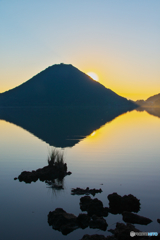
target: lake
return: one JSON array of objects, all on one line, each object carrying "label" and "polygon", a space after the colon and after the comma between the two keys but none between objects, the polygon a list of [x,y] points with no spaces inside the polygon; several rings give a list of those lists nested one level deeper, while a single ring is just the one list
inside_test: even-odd
[{"label": "lake", "polygon": [[[159,190],[160,182],[160,149],[159,145],[160,141],[160,118],[150,115],[146,111],[141,112],[134,110],[119,116],[108,122],[99,128],[94,130],[87,136],[75,136],[74,139],[68,138],[69,143],[76,140],[77,141],[64,148],[64,157],[71,175],[64,178],[64,190],[55,190],[48,188],[45,182],[36,181],[29,184],[13,180],[23,171],[29,171],[44,167],[47,163],[47,159],[51,146],[39,138],[28,131],[14,124],[0,119],[0,186],[1,196],[0,200],[1,210],[0,222],[1,226],[1,239],[5,240],[14,239],[18,240],[47,239],[47,240],[56,239],[60,240],[67,239],[81,239],[84,234],[96,234],[111,235],[110,232],[87,228],[83,230],[79,229],[65,236],[48,225],[47,218],[48,213],[56,208],[62,208],[67,212],[77,215],[81,212],[79,205],[81,196],[71,196],[71,189],[76,187],[87,188],[100,188],[104,191],[94,196],[102,201],[104,206],[108,206],[108,201],[107,196],[112,193],[116,192],[121,195],[125,195],[132,194],[140,200],[141,208],[138,214],[149,218],[154,221],[147,226],[135,225],[141,231],[159,232],[159,225],[156,218],[160,218],[160,194]],[[123,222],[121,214],[115,215],[109,214],[106,218],[108,225],[108,229],[115,228],[116,222]]]}]

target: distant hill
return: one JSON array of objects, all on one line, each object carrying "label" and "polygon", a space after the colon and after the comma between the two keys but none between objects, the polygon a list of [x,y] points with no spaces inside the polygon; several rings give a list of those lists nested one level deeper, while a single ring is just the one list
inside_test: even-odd
[{"label": "distant hill", "polygon": [[157,94],[148,98],[148,99],[144,101],[145,100],[137,100],[136,103],[137,104],[142,107],[145,108],[155,108],[160,107],[160,93],[158,94]]},{"label": "distant hill", "polygon": [[102,84],[93,80],[87,75],[71,65],[61,64],[57,64],[49,67],[32,78],[24,83],[10,90],[0,94],[0,107],[38,107],[59,106],[63,107],[68,106],[102,106],[122,108],[126,111],[135,108],[136,104],[118,95],[109,89],[105,88]]},{"label": "distant hill", "polygon": [[160,118],[160,93],[158,94],[157,94],[148,98],[148,99],[144,101],[145,100],[137,100],[135,103],[139,105],[139,108],[137,108],[137,111],[144,111],[144,110],[150,114],[159,118]]}]

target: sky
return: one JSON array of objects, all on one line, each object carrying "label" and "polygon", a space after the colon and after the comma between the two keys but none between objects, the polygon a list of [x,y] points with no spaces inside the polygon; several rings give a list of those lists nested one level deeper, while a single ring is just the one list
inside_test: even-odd
[{"label": "sky", "polygon": [[83,72],[93,72],[98,75],[100,83],[122,96],[132,100],[145,99],[160,92],[160,0],[56,0],[0,0],[0,92],[4,92],[21,84],[29,79],[49,66],[60,63],[71,64]]}]

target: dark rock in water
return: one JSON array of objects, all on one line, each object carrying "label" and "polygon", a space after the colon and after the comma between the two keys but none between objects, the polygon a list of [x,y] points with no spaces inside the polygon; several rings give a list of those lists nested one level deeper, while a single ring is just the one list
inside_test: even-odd
[{"label": "dark rock in water", "polygon": [[[126,224],[126,225],[123,223],[117,223],[116,226],[117,227],[113,230],[107,230],[113,233],[113,235],[111,239],[118,240],[129,240],[133,238],[131,237],[135,237],[132,239],[147,240],[155,239],[155,237],[149,237],[147,232],[145,233],[140,231],[139,229],[135,228],[135,226],[129,223]],[[160,239],[160,235],[158,233],[158,237],[157,235],[156,239]]]},{"label": "dark rock in water", "polygon": [[106,231],[108,225],[106,221],[103,217],[97,217],[95,214],[94,216],[93,214],[92,219],[89,223],[89,227],[92,228],[97,228],[101,230]]},{"label": "dark rock in water", "polygon": [[58,230],[62,232],[62,234],[66,235],[74,230],[78,228],[77,219],[78,218],[74,215],[70,213],[65,212],[62,208],[58,208],[54,210],[56,211],[50,212],[49,211],[48,217],[48,221],[49,225],[52,225],[53,229]]},{"label": "dark rock in water", "polygon": [[85,234],[82,238],[81,240],[117,240],[112,236],[108,236],[106,237],[102,235],[97,234],[91,235]]},{"label": "dark rock in water", "polygon": [[23,171],[18,177],[18,178],[21,183],[23,181],[27,183],[36,182],[38,179],[38,173],[37,175],[36,171],[28,172],[30,171]]},{"label": "dark rock in water", "polygon": [[126,212],[126,211],[122,213],[123,217],[123,221],[130,223],[137,224],[146,225],[152,222],[152,220],[148,218],[141,216],[130,212]]},{"label": "dark rock in water", "polygon": [[59,166],[46,166],[42,168],[38,169],[35,171],[30,172],[28,171],[23,171],[18,177],[19,181],[21,182],[23,181],[27,183],[35,182],[39,179],[41,181],[52,180],[57,178],[59,179],[63,179],[66,175],[70,175],[67,172],[67,168],[66,164],[62,164]]},{"label": "dark rock in water", "polygon": [[103,204],[100,200],[96,199],[98,198],[92,199],[88,196],[84,196],[86,197],[81,197],[80,200],[80,209],[83,211],[87,211],[89,216],[96,215],[100,217],[103,216],[105,217],[108,216],[108,209],[106,206],[104,209]]},{"label": "dark rock in water", "polygon": [[79,188],[75,188],[74,190],[74,187],[71,191],[71,194],[74,195],[87,195],[91,194],[91,195],[95,196],[96,193],[101,193],[102,191],[102,189],[94,189],[96,188],[92,189],[88,189],[90,188],[88,187],[85,189]]},{"label": "dark rock in water", "polygon": [[64,236],[65,235],[66,235],[75,230],[79,227],[73,222],[73,223],[66,224],[61,226],[60,230]]},{"label": "dark rock in water", "polygon": [[160,219],[157,219],[157,222],[160,223]]},{"label": "dark rock in water", "polygon": [[79,214],[78,217],[70,213],[65,212],[62,208],[58,208],[54,210],[56,211],[50,212],[49,211],[48,218],[48,222],[51,227],[52,225],[52,228],[61,232],[62,232],[62,234],[66,235],[71,232],[78,228],[82,228],[83,229],[89,226],[91,228],[97,228],[105,231],[108,225],[107,225],[106,221],[102,217],[92,216],[92,221],[89,215],[85,214]]},{"label": "dark rock in water", "polygon": [[138,212],[140,209],[140,200],[138,200],[135,196],[131,195],[133,194],[125,195],[122,197],[116,193],[113,193],[108,195],[109,205],[109,212],[113,213],[114,214],[122,213],[123,211],[134,212]]},{"label": "dark rock in water", "polygon": [[15,177],[14,180],[17,180],[19,178]]},{"label": "dark rock in water", "polygon": [[[114,235],[116,239],[121,240],[127,240],[131,239],[130,232],[140,232],[139,230],[135,228],[132,224],[128,224],[128,222],[126,225],[122,223],[118,223],[117,222],[116,227],[114,231]],[[137,240],[137,237],[136,238]]]},{"label": "dark rock in water", "polygon": [[80,209],[83,211],[87,211],[87,210],[89,206],[92,201],[92,200],[90,196],[84,196],[86,197],[81,197],[80,200]]},{"label": "dark rock in water", "polygon": [[89,226],[90,218],[88,214],[79,214],[77,218],[78,225],[83,229]]},{"label": "dark rock in water", "polygon": [[127,211],[132,212],[132,211],[134,212],[138,212],[140,209],[140,200],[136,198],[136,197],[131,194],[127,195],[124,195],[121,200],[121,203],[122,207],[121,207],[123,211]]},{"label": "dark rock in water", "polygon": [[104,208],[102,203],[101,201],[97,199],[93,199],[89,206],[87,211],[90,216],[92,216],[94,214],[98,216],[106,216],[104,217],[108,216],[108,208],[106,207]]}]

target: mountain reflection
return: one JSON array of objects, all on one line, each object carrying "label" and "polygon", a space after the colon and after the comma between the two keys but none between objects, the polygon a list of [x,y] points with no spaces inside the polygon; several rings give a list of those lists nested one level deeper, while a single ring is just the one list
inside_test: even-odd
[{"label": "mountain reflection", "polygon": [[151,115],[155,116],[159,118],[160,118],[160,107],[147,107],[149,108],[145,107],[140,107],[135,110],[140,111],[145,111]]},{"label": "mountain reflection", "polygon": [[84,108],[78,107],[79,108],[69,107],[46,107],[42,108],[38,107],[28,107],[23,108],[0,108],[0,118],[9,122],[17,125],[28,131],[47,143],[52,146],[59,147],[72,147],[82,139],[91,134],[95,130],[99,128],[107,122],[112,121],[116,117],[126,112],[129,109],[112,108],[88,107]]}]

